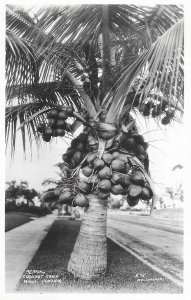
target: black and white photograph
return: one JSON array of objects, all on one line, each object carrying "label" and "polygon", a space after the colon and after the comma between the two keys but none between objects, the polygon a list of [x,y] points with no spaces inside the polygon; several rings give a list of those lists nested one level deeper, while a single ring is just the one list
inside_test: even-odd
[{"label": "black and white photograph", "polygon": [[184,45],[185,41],[184,28],[185,7],[182,3],[159,4],[152,2],[93,3],[51,2],[15,2],[4,4],[5,20],[5,49],[1,59],[5,59],[4,77],[5,129],[5,198],[2,202],[4,214],[4,238],[5,256],[4,263],[5,294],[25,295],[56,294],[113,294],[130,296],[134,294],[177,295],[184,295],[184,231],[185,201],[184,180],[186,150],[190,137],[185,140],[184,121]]}]

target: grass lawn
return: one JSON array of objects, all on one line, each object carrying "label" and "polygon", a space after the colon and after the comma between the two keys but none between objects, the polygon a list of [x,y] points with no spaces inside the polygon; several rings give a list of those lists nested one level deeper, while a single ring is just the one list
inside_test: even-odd
[{"label": "grass lawn", "polygon": [[[79,292],[116,293],[173,293],[182,293],[182,289],[178,287],[144,264],[109,239],[108,240],[108,269],[106,274],[100,278],[90,282],[73,278],[73,276],[67,272],[67,266],[79,229],[80,221],[71,220],[67,220],[64,218],[58,218],[55,222],[30,263],[27,270],[30,270],[30,275],[26,270],[17,287],[17,291],[32,292],[57,292],[62,293],[67,292],[74,293]],[[38,278],[33,278],[30,276],[38,274],[34,272],[41,272],[41,276]]]},{"label": "grass lawn", "polygon": [[7,212],[9,213],[5,213],[5,230],[6,232],[12,229],[30,221],[33,220],[32,217],[37,217],[36,215],[28,213],[22,212]]}]

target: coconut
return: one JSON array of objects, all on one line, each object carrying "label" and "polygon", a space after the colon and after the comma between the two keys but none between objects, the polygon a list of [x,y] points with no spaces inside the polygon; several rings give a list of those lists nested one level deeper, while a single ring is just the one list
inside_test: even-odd
[{"label": "coconut", "polygon": [[126,139],[124,147],[125,149],[130,150],[134,149],[135,145],[135,142],[133,138],[132,137],[128,137],[130,138]]},{"label": "coconut", "polygon": [[84,167],[82,170],[82,174],[87,177],[91,176],[93,172],[93,169],[88,166]]},{"label": "coconut", "polygon": [[47,134],[43,133],[42,137],[45,142],[49,142],[51,139],[51,135],[46,133]]},{"label": "coconut", "polygon": [[142,192],[140,196],[141,199],[144,200],[149,200],[153,197],[153,193],[150,187],[146,186],[144,188],[143,186]]},{"label": "coconut", "polygon": [[107,179],[104,179],[100,181],[98,185],[99,189],[103,192],[109,192],[111,188],[111,181]]},{"label": "coconut", "polygon": [[91,184],[83,180],[80,180],[77,184],[77,188],[84,192],[85,193],[89,193],[91,190]]},{"label": "coconut", "polygon": [[63,161],[69,164],[71,160],[71,159],[66,153],[62,155],[62,157]]},{"label": "coconut", "polygon": [[117,158],[118,159],[114,159],[111,164],[112,170],[120,172],[124,170],[125,163],[119,159]]},{"label": "coconut", "polygon": [[66,120],[68,116],[66,111],[65,110],[61,110],[58,114],[58,119],[61,120]]},{"label": "coconut", "polygon": [[59,136],[63,136],[62,137],[66,134],[65,133],[64,129],[58,128],[55,130],[57,135]]},{"label": "coconut", "polygon": [[67,156],[68,155],[71,159],[76,150],[72,147],[69,147],[66,152]]},{"label": "coconut", "polygon": [[161,115],[163,111],[163,109],[160,104],[158,105],[154,105],[156,106],[152,109],[152,113],[151,113],[153,118],[157,117]]},{"label": "coconut", "polygon": [[142,187],[137,185],[131,185],[131,186],[128,192],[128,198],[133,199],[138,199],[140,196],[142,192]]},{"label": "coconut", "polygon": [[99,170],[103,169],[103,168],[105,164],[103,160],[98,158],[96,158],[93,162],[93,163],[95,170]]},{"label": "coconut", "polygon": [[53,132],[52,128],[48,127],[46,128],[45,128],[43,133],[46,135],[47,133],[47,135],[51,135],[52,137]]},{"label": "coconut", "polygon": [[144,149],[142,145],[140,144],[136,144],[135,148],[134,146],[134,151],[137,155],[142,154],[144,153]]},{"label": "coconut", "polygon": [[56,191],[48,191],[44,193],[43,193],[42,197],[42,201],[48,203],[46,202],[51,202],[57,200],[58,198],[55,192]]},{"label": "coconut", "polygon": [[147,142],[143,142],[142,145],[145,151],[146,150],[147,150],[149,146],[149,143]]},{"label": "coconut", "polygon": [[110,179],[112,175],[112,170],[108,167],[106,166],[98,172],[98,175],[100,179]]},{"label": "coconut", "polygon": [[87,157],[87,163],[89,164],[93,163],[93,161],[97,158],[97,154],[95,153],[89,153]]},{"label": "coconut", "polygon": [[76,146],[75,145],[75,149],[81,151],[81,152],[85,151],[86,145],[81,142],[78,142]]},{"label": "coconut", "polygon": [[144,143],[144,139],[142,135],[136,134],[137,135],[133,135],[133,138],[136,143],[140,144]]},{"label": "coconut", "polygon": [[147,105],[150,103],[148,103],[146,104],[141,107],[141,111],[144,116],[150,116],[150,105]]},{"label": "coconut", "polygon": [[130,170],[130,166],[129,163],[126,163],[124,167],[123,173],[128,174],[129,170]]},{"label": "coconut", "polygon": [[110,196],[110,192],[103,192],[99,190],[98,191],[98,196],[102,199],[106,199]]},{"label": "coconut", "polygon": [[65,128],[65,124],[66,124],[64,120],[62,120],[58,119],[56,123],[56,128],[64,129]]},{"label": "coconut", "polygon": [[170,123],[171,119],[172,118],[170,118],[166,116],[162,118],[161,121],[162,125],[168,125]]},{"label": "coconut", "polygon": [[87,134],[83,132],[84,133],[81,133],[78,137],[79,141],[83,143],[83,144],[87,142],[88,135]]},{"label": "coconut", "polygon": [[127,187],[129,187],[131,183],[131,176],[129,175],[123,174],[121,178],[121,185],[126,188]]},{"label": "coconut", "polygon": [[139,198],[137,199],[132,199],[127,197],[127,199],[126,200],[129,206],[132,207],[138,204],[139,200]]},{"label": "coconut", "polygon": [[139,162],[143,163],[145,159],[145,155],[143,154],[138,155],[137,158],[141,161]]},{"label": "coconut", "polygon": [[108,153],[104,153],[102,156],[102,160],[106,163],[104,164],[110,165],[110,164],[113,159],[113,158],[112,154]]},{"label": "coconut", "polygon": [[140,171],[134,171],[131,178],[131,182],[136,185],[144,186],[145,182],[145,179],[143,173]]},{"label": "coconut", "polygon": [[57,137],[58,135],[56,131],[57,130],[53,130],[53,134],[52,135],[53,137]]},{"label": "coconut", "polygon": [[77,167],[78,165],[72,158],[69,165],[70,170],[71,169],[73,169]]},{"label": "coconut", "polygon": [[72,106],[67,106],[66,109],[67,115],[71,117],[72,115],[73,117],[73,112],[74,110]]},{"label": "coconut", "polygon": [[38,125],[37,123],[37,131],[41,133],[43,133],[43,132],[46,127],[47,126],[43,123],[39,123]]},{"label": "coconut", "polygon": [[56,119],[50,118],[52,119],[48,119],[49,126],[52,128],[55,128],[56,126]]},{"label": "coconut", "polygon": [[114,184],[121,184],[123,174],[116,172],[112,172],[112,179],[111,179]]},{"label": "coconut", "polygon": [[73,156],[73,160],[78,164],[80,163],[83,158],[83,153],[79,151],[75,151],[77,152],[74,152]]},{"label": "coconut", "polygon": [[128,159],[126,155],[124,154],[119,153],[118,157],[116,157],[125,163],[129,162],[128,161]]},{"label": "coconut", "polygon": [[123,187],[119,184],[115,184],[117,185],[113,185],[111,189],[111,193],[115,195],[118,195],[123,193]]},{"label": "coconut", "polygon": [[85,195],[81,193],[77,194],[74,198],[73,203],[74,201],[74,205],[81,207],[87,207],[89,206],[89,202],[86,196],[87,195]]},{"label": "coconut", "polygon": [[58,110],[56,109],[52,109],[52,111],[51,109],[47,115],[47,118],[49,119],[53,119],[51,118],[56,119],[57,119],[58,115]]},{"label": "coconut", "polygon": [[113,160],[118,158],[119,152],[116,151],[112,153]]},{"label": "coconut", "polygon": [[73,195],[70,189],[66,190],[68,189],[66,189],[60,194],[58,202],[60,204],[68,204],[70,205],[72,201]]}]

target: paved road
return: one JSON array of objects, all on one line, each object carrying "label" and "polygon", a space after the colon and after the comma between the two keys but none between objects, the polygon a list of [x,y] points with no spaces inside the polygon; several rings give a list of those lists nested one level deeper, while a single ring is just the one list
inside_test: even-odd
[{"label": "paved road", "polygon": [[122,245],[127,247],[139,255],[144,259],[172,276],[176,279],[182,280],[183,276],[183,211],[179,209],[160,211],[154,212],[152,216],[138,215],[133,211],[131,215],[129,212],[116,212],[108,211],[108,236],[112,237]]}]

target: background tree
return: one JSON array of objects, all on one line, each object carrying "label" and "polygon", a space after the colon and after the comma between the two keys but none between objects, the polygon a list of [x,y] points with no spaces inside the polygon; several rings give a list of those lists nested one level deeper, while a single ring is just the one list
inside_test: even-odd
[{"label": "background tree", "polygon": [[[11,141],[12,155],[14,154],[16,134],[19,122],[25,151],[26,131],[31,144],[33,135],[38,142],[41,136],[46,143],[56,136],[71,136],[81,123],[84,127],[83,132],[78,139],[73,140],[63,159],[68,178],[59,192],[59,202],[66,202],[87,207],[83,217],[81,228],[67,269],[77,277],[91,279],[105,273],[107,264],[106,235],[107,199],[110,193],[126,193],[129,205],[136,205],[140,198],[152,197],[152,183],[149,178],[149,161],[147,151],[148,145],[138,133],[136,119],[142,115],[145,119],[154,118],[158,124],[167,125],[173,120],[180,120],[183,110],[183,9],[176,5],[158,5],[154,7],[144,7],[132,5],[80,5],[78,6],[69,6],[47,7],[30,14],[18,7],[7,6],[6,65],[7,87],[6,130],[6,142]],[[114,177],[114,172],[123,173]],[[76,191],[80,195],[77,199]]]},{"label": "background tree", "polygon": [[13,180],[9,182],[6,182],[6,183],[8,186],[5,191],[5,198],[6,200],[10,200],[10,199],[16,203],[16,199],[20,196],[20,190],[19,185],[15,182],[17,181]]}]

